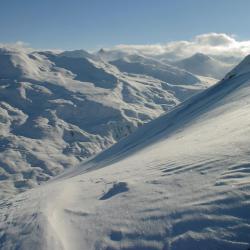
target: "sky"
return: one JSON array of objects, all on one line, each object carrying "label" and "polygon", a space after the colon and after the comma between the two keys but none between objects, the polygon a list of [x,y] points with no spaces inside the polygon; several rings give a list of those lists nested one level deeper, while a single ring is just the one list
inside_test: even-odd
[{"label": "sky", "polygon": [[104,47],[110,47],[120,44],[156,44],[179,40],[188,40],[200,34],[215,32],[236,36],[238,40],[250,40],[250,35],[248,27],[250,23],[250,17],[249,13],[250,5],[250,0],[97,0],[44,0],[40,1],[30,0],[0,0],[0,43],[13,43],[19,41],[27,43],[34,48],[67,49],[81,49],[94,50]]}]

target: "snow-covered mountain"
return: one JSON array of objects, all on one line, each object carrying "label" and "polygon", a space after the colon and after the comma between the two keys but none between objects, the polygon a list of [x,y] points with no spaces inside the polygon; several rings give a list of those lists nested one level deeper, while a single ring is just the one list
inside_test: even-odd
[{"label": "snow-covered mountain", "polygon": [[178,67],[186,70],[194,74],[204,76],[211,77],[216,79],[220,79],[233,68],[234,64],[222,62],[210,56],[201,53],[197,53],[192,56],[188,58],[180,60],[181,61],[174,62],[174,65]]},{"label": "snow-covered mountain", "polygon": [[[144,75],[123,73],[114,66],[95,55],[82,50],[74,51],[67,51],[60,53],[31,51],[26,50],[1,48],[0,53],[0,177],[1,196],[18,191],[27,189],[47,180],[53,176],[110,146],[133,131],[139,126],[150,121],[164,113],[195,93],[207,87],[207,83],[190,74],[175,70],[176,76],[175,81],[168,82]],[[187,75],[191,77],[192,81],[188,81]]]},{"label": "snow-covered mountain", "polygon": [[162,81],[174,84],[178,83],[181,84],[194,84],[200,81],[198,77],[186,71],[150,58],[145,57],[137,55],[132,55],[110,62],[110,63],[116,66],[120,71],[130,73],[151,76]]},{"label": "snow-covered mountain", "polygon": [[250,242],[250,202],[250,156],[249,151],[250,113],[250,55],[219,83],[179,105],[172,111],[143,126],[110,148],[76,168],[69,170],[54,180],[42,186],[1,202],[1,234],[0,249],[75,249],[154,249],[183,250],[206,249],[248,250]]},{"label": "snow-covered mountain", "polygon": [[201,77],[206,77],[212,81],[219,80],[242,60],[242,58],[223,55],[208,55],[201,53],[194,53],[191,57],[178,59],[170,57],[172,56],[163,54],[147,56],[136,52],[132,53],[117,49],[104,50],[102,49],[95,55],[98,57],[116,66],[120,71],[125,72],[147,75],[169,82],[174,81],[174,82],[179,81],[185,78],[186,82],[194,82]]},{"label": "snow-covered mountain", "polygon": [[96,52],[96,56],[105,61],[110,62],[110,61],[114,61],[127,57],[135,55],[141,55],[137,52],[128,52],[121,49],[109,49],[107,50],[103,48]]}]

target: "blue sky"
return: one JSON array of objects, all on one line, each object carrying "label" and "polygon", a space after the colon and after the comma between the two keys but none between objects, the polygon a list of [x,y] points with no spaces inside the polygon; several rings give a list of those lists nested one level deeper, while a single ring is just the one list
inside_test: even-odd
[{"label": "blue sky", "polygon": [[249,39],[250,35],[248,27],[250,23],[250,1],[246,0],[98,0],[43,0],[39,1],[31,0],[1,0],[0,5],[0,43],[10,43],[18,41],[22,41],[28,43],[35,48],[50,48],[73,49],[79,48],[92,49],[97,49],[101,47],[110,47],[117,44],[146,44],[163,43],[174,40],[186,39],[190,39],[196,35],[211,32],[220,32],[237,35],[240,40]]}]

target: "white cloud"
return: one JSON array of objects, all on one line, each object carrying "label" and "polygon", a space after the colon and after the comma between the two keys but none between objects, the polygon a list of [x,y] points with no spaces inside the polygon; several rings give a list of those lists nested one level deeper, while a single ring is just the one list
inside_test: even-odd
[{"label": "white cloud", "polygon": [[[241,41],[237,39],[234,35],[230,35],[222,33],[208,33],[196,36],[192,39],[188,41],[183,40],[170,42],[163,44],[130,45],[121,44],[107,50],[115,51],[116,50],[121,50],[125,52],[132,53],[141,53],[145,55],[152,56],[157,56],[166,55],[166,58],[170,60],[173,59],[181,59],[192,55],[198,52],[204,53],[210,55],[222,56],[229,57],[231,56],[236,57],[243,57],[250,53],[250,40]],[[44,51],[45,49],[34,49],[30,48],[29,44],[20,41],[10,44],[6,44],[0,43],[0,48],[2,48],[26,52],[37,51]],[[62,52],[62,50],[46,49],[57,53]]]},{"label": "white cloud", "polygon": [[194,42],[197,44],[203,45],[216,46],[224,46],[229,45],[235,42],[234,38],[225,34],[211,33],[207,34],[205,34],[199,35],[195,37]]},{"label": "white cloud", "polygon": [[61,49],[35,49],[31,47],[29,43],[26,43],[22,41],[18,41],[14,43],[0,43],[0,49],[10,50],[12,51],[28,53],[36,51],[50,51],[55,53],[59,53],[64,51]]},{"label": "white cloud", "polygon": [[33,51],[33,49],[29,48],[29,44],[25,43],[21,41],[18,41],[14,43],[0,43],[0,48],[14,51],[26,52]]},{"label": "white cloud", "polygon": [[167,54],[171,60],[171,58],[182,58],[190,56],[198,52],[213,55],[220,55],[229,56],[242,57],[250,53],[250,40],[242,41],[236,40],[235,36],[222,33],[209,33],[196,36],[192,40],[188,41],[176,41],[163,44],[139,45],[128,45],[122,44],[114,47],[115,50],[120,49],[129,52],[136,52],[141,53],[147,55],[155,55]]}]

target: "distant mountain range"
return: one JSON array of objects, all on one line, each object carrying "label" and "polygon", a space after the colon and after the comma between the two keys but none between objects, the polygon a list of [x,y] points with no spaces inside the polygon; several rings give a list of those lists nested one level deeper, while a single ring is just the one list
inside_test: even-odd
[{"label": "distant mountain range", "polygon": [[[131,55],[124,52],[101,51],[92,54],[82,50],[66,51],[59,53],[48,51],[29,51],[17,49],[0,48],[0,179],[1,195],[3,196],[27,189],[45,181],[71,167],[107,148],[133,132],[140,126],[171,110],[177,105],[198,92],[205,89],[216,82],[215,75],[199,69],[195,66],[190,68],[177,66],[180,62],[169,64],[157,59],[135,54]],[[208,58],[209,63],[219,65],[217,60]],[[197,55],[192,60],[196,61]]]},{"label": "distant mountain range", "polygon": [[[235,66],[239,63],[242,58],[230,56],[223,55],[208,55],[201,53],[196,53],[189,57],[188,58],[176,59],[167,54],[158,55],[152,56],[147,56],[137,53],[138,54],[133,54],[118,49],[104,50],[102,49],[96,54],[106,61],[110,62],[115,65],[123,71],[136,72],[150,73],[156,75],[156,72],[151,71],[157,71],[159,76],[163,70],[172,72],[172,74],[179,75],[174,73],[179,70],[185,71],[187,73],[195,75],[208,77],[213,78],[219,80]],[[148,65],[154,65],[155,67],[151,67]],[[147,65],[149,67],[147,70]]]}]

